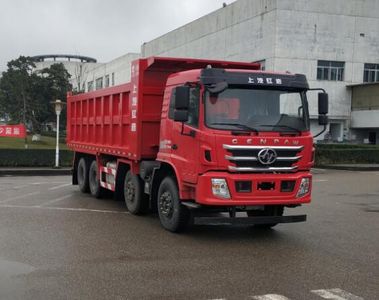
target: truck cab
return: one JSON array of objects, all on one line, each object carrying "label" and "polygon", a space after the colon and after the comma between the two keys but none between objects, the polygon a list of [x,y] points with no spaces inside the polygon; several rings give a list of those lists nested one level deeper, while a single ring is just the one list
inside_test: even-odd
[{"label": "truck cab", "polygon": [[[162,226],[169,231],[177,232],[182,230],[193,220],[198,224],[233,224],[241,222],[269,228],[279,223],[306,221],[306,215],[283,216],[284,207],[295,207],[311,201],[312,176],[310,170],[314,163],[313,139],[310,130],[307,93],[311,90],[304,75],[297,74],[266,72],[259,70],[259,64],[238,62],[177,58],[150,57],[136,60],[131,64],[131,82],[78,95],[68,94],[67,144],[75,153],[73,165],[73,184],[78,184],[81,192],[89,192],[96,198],[102,197],[104,190],[110,190],[124,200],[130,213],[140,215],[150,210],[157,210]],[[328,95],[323,91],[319,96],[319,124],[327,127]],[[215,217],[207,217],[216,213],[222,214]]]},{"label": "truck cab", "polygon": [[[162,110],[160,144],[157,160],[171,165],[175,170],[179,196],[185,206],[210,209],[223,207],[227,211],[246,211],[249,216],[281,216],[285,206],[294,207],[311,201],[311,192],[312,176],[310,170],[314,163],[313,138],[310,131],[310,125],[307,96],[309,87],[305,76],[299,74],[263,72],[259,70],[242,70],[214,68],[210,65],[203,69],[185,71],[173,74],[168,78]],[[275,224],[269,223],[270,227]]]}]

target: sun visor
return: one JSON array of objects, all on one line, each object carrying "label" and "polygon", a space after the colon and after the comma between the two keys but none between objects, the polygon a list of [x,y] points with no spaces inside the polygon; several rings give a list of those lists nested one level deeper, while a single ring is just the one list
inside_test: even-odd
[{"label": "sun visor", "polygon": [[249,72],[228,71],[224,69],[210,68],[201,70],[200,82],[205,85],[213,85],[220,82],[225,82],[232,86],[250,86],[256,88],[290,89],[299,90],[305,90],[310,88],[304,74],[277,74],[273,73]]}]

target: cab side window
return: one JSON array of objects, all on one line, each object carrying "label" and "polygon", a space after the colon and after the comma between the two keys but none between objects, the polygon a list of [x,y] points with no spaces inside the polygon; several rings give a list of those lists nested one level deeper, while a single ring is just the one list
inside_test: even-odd
[{"label": "cab side window", "polygon": [[199,88],[190,88],[190,93],[189,112],[189,117],[187,122],[185,123],[187,124],[194,127],[198,127],[199,119],[199,100],[200,92]]}]

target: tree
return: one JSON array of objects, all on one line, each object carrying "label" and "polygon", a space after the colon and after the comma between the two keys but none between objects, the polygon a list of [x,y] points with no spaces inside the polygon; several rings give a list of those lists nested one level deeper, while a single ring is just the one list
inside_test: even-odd
[{"label": "tree", "polygon": [[[67,71],[62,63],[52,64],[49,68],[42,69],[41,74],[44,80],[44,84],[46,88],[45,98],[47,101],[47,107],[52,113],[47,116],[43,122],[50,121],[55,121],[55,113],[54,108],[51,104],[51,101],[56,101],[54,100],[59,99],[66,102],[67,98],[67,92],[71,90],[72,87],[69,81],[71,75]],[[66,110],[63,110],[61,114],[61,126],[64,128],[66,124]]]},{"label": "tree", "polygon": [[[57,99],[66,100],[66,94],[71,88],[69,81],[70,75],[61,63],[51,65],[50,67],[37,72],[33,72],[35,66],[31,58],[20,56],[19,58],[8,63],[8,70],[2,74],[0,81],[0,113],[8,118],[10,122],[17,123],[21,122],[28,125],[31,124],[33,132],[40,132],[42,124],[49,121],[55,121],[55,112],[51,102]],[[65,126],[66,114],[62,112],[62,127]]]},{"label": "tree", "polygon": [[31,102],[30,93],[33,79],[32,70],[35,66],[31,58],[22,56],[7,63],[8,70],[2,73],[2,77],[0,83],[0,101],[1,113],[14,122],[26,122],[29,118],[31,111]]}]

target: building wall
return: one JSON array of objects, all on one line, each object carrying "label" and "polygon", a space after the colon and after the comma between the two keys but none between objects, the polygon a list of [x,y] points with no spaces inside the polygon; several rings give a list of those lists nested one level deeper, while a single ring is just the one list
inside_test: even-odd
[{"label": "building wall", "polygon": [[379,83],[375,83],[377,84],[367,84],[356,86],[352,86],[352,110],[379,110]]},{"label": "building wall", "polygon": [[[332,118],[341,118],[348,119],[350,114],[351,95],[350,90],[346,88],[347,84],[363,82],[363,69],[364,63],[379,62],[379,1],[346,0],[326,1],[322,0],[314,1],[295,1],[285,0],[277,2],[277,28],[275,69],[287,68],[291,71],[306,74],[311,87],[323,87],[329,92],[331,101],[330,114]],[[317,69],[317,60],[345,61],[344,81],[321,81],[316,79]],[[313,116],[317,114],[315,104],[310,111]],[[309,99],[311,103],[316,103],[316,94]]]},{"label": "building wall", "polygon": [[[346,131],[350,124],[351,104],[351,91],[345,85],[363,82],[363,63],[379,63],[379,1],[375,0],[280,0],[275,1],[265,0],[257,1],[239,0],[227,6],[184,26],[179,28],[143,45],[141,51],[143,57],[152,55],[167,56],[178,56],[202,58],[212,58],[242,61],[266,60],[266,70],[287,71],[306,74],[311,88],[322,87],[329,93],[331,126],[330,131],[335,141],[350,138]],[[345,61],[344,80],[340,81],[317,80],[317,60]],[[317,92],[309,93],[310,111],[312,119],[317,118]],[[316,122],[312,121],[312,130],[317,130]]]},{"label": "building wall", "polygon": [[103,87],[105,87],[105,77],[109,76],[110,83],[109,86],[121,84],[130,81],[130,74],[131,62],[136,59],[140,57],[140,53],[128,53],[124,55],[113,60],[108,63],[99,65],[94,68],[87,71],[85,75],[85,91],[88,91],[88,82],[93,82],[94,88],[96,90],[96,80],[102,78],[103,82]]},{"label": "building wall", "polygon": [[[374,132],[379,132],[379,82],[374,84],[363,84],[351,87],[352,93],[352,104],[351,123],[351,127],[355,129],[356,140],[362,141],[367,140],[370,132],[373,136]],[[376,143],[379,143],[379,139],[376,139]]]},{"label": "building wall", "polygon": [[250,62],[264,59],[268,60],[274,57],[275,25],[276,17],[275,6],[277,1],[271,0],[254,1],[246,0],[239,0],[210,14],[168,33],[156,39],[142,45],[141,50],[141,56],[146,57],[154,55],[161,56],[186,57],[229,60],[246,61]]},{"label": "building wall", "polygon": [[379,110],[360,110],[358,111],[352,111],[352,115],[351,126],[353,128],[379,128]]}]

